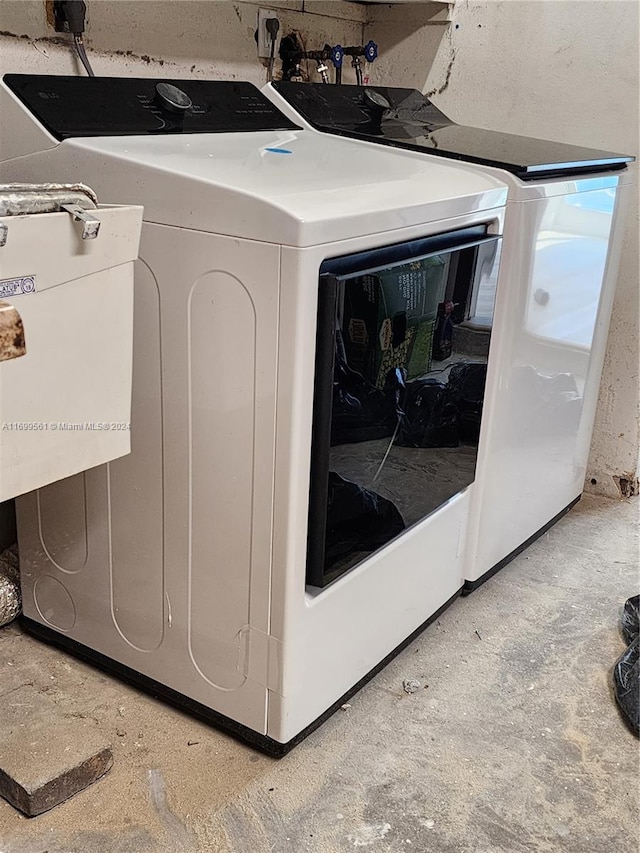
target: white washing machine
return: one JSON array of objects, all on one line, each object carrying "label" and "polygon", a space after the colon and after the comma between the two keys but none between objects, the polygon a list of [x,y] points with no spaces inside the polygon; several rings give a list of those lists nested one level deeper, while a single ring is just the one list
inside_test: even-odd
[{"label": "white washing machine", "polygon": [[142,239],[135,277],[132,455],[21,498],[17,505],[25,622],[31,631],[111,669],[274,753],[284,753],[461,591],[464,541],[477,449],[472,443],[413,441],[397,410],[404,382],[422,380],[424,406],[442,405],[442,366],[432,362],[430,344],[439,300],[454,287],[472,306],[494,284],[498,268],[506,186],[497,178],[457,164],[440,163],[299,129],[248,83],[8,75],[0,88],[1,112],[11,118],[12,137],[1,141],[0,175],[13,180],[87,180],[102,199],[144,204]]},{"label": "white washing machine", "polygon": [[476,477],[472,489],[465,566],[465,592],[471,591],[511,560],[574,505],[582,494],[618,268],[631,176],[626,166],[632,157],[455,124],[417,90],[386,87],[333,86],[282,82],[267,85],[262,91],[292,119],[308,129],[360,140],[369,147],[373,145],[409,150],[426,159],[444,158],[469,164],[483,174],[501,179],[509,188],[495,310],[478,323],[461,315],[458,333],[468,335],[492,327]]}]

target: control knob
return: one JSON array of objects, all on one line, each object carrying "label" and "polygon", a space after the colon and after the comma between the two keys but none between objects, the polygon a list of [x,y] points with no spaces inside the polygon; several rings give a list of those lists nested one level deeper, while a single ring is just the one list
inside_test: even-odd
[{"label": "control knob", "polygon": [[363,92],[363,98],[366,106],[374,108],[383,111],[392,109],[391,104],[385,96],[373,89],[369,88],[365,88]]},{"label": "control knob", "polygon": [[156,102],[162,107],[171,113],[183,115],[192,105],[191,98],[181,89],[169,83],[161,82],[156,85]]}]

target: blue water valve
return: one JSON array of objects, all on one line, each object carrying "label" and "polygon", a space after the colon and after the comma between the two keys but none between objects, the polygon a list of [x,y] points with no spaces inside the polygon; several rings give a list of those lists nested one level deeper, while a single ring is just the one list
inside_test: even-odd
[{"label": "blue water valve", "polygon": [[374,41],[370,40],[364,47],[364,56],[367,62],[371,63],[377,58],[378,54],[378,46]]},{"label": "blue water valve", "polygon": [[338,44],[332,47],[330,54],[330,58],[335,68],[341,68],[343,63],[344,55],[344,50],[342,46]]}]

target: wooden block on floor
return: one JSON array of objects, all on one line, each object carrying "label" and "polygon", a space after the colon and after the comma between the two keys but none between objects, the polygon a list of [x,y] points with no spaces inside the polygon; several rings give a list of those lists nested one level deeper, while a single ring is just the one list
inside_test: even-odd
[{"label": "wooden block on floor", "polygon": [[0,696],[0,795],[28,816],[35,816],[52,808],[82,790],[105,774],[113,763],[111,746],[92,721],[69,715],[35,687],[23,686]]}]

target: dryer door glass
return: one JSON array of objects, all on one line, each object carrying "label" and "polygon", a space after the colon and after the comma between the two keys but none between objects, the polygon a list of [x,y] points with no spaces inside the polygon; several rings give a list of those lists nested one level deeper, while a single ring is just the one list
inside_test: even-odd
[{"label": "dryer door glass", "polygon": [[474,480],[501,238],[487,233],[484,225],[325,262],[320,270],[307,567],[307,584],[323,587],[438,509]]}]

